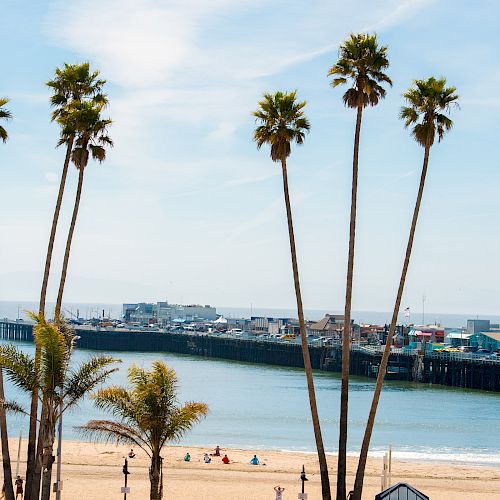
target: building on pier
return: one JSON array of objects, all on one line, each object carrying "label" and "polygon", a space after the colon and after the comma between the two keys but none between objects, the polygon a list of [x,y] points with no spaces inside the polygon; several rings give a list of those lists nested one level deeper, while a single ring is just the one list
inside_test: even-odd
[{"label": "building on pier", "polygon": [[480,332],[470,336],[469,340],[470,346],[485,349],[491,352],[496,351],[500,351],[500,332]]}]

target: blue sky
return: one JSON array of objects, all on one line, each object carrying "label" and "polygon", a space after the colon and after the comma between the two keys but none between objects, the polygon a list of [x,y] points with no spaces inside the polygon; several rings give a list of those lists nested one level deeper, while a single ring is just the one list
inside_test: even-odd
[{"label": "blue sky", "polygon": [[[442,143],[433,147],[428,180],[403,304],[419,311],[423,293],[429,312],[498,313],[499,274],[499,110],[500,7],[496,1],[436,0],[335,1],[193,0],[174,1],[88,0],[19,2],[3,0],[1,38],[3,50],[0,96],[10,96],[14,120],[8,124],[11,140],[0,148],[1,179],[0,188],[0,300],[36,300],[64,151],[55,149],[59,129],[50,122],[49,93],[43,86],[58,65],[88,60],[107,80],[114,147],[104,165],[89,164],[65,295],[68,301],[113,302],[163,299],[231,306],[293,307],[294,301],[280,172],[265,150],[257,151],[251,139],[254,123],[251,113],[263,91],[298,89],[299,98],[306,99],[311,131],[304,146],[293,148],[289,171],[305,307],[343,309],[354,115],[342,106],[341,90],[331,88],[325,73],[336,60],[339,44],[349,32],[376,31],[382,44],[389,45],[390,75],[395,85],[382,103],[364,114],[361,140],[358,230],[353,307],[358,310],[388,310],[392,308],[422,161],[422,152],[398,118],[402,93],[416,77],[445,76],[460,94],[460,109],[452,112],[455,127]],[[68,182],[53,271],[58,272],[77,179],[73,168]],[[50,295],[55,296],[55,273]]]}]

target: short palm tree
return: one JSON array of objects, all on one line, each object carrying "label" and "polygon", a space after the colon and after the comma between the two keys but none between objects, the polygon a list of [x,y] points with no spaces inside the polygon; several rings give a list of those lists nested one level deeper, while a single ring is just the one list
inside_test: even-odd
[{"label": "short palm tree", "polygon": [[3,376],[3,369],[0,362],[0,433],[2,456],[3,474],[4,480],[5,496],[6,500],[14,500],[14,492],[12,480],[12,471],[10,457],[8,435],[6,416],[5,398]]},{"label": "short palm tree", "polygon": [[[71,359],[74,346],[74,336],[66,325],[58,326],[52,323],[46,323],[43,318],[34,316],[36,323],[34,335],[40,347],[40,363],[38,375],[35,370],[35,358],[24,353],[12,344],[0,347],[0,362],[12,383],[28,393],[35,392],[42,403],[42,412],[44,416],[40,423],[39,443],[42,451],[41,462],[36,464],[36,469],[43,470],[42,500],[46,500],[50,498],[52,462],[56,423],[64,412],[75,407],[85,396],[108,378],[116,369],[109,366],[118,361],[109,356],[95,356],[78,366],[72,366]],[[24,411],[16,405],[10,405],[17,408],[17,411]]]},{"label": "short palm tree", "polygon": [[270,156],[273,161],[281,163],[285,203],[286,208],[294,284],[299,322],[303,357],[313,425],[320,468],[322,487],[323,499],[331,499],[327,464],[320,424],[317,407],[311,363],[306,334],[297,260],[293,223],[288,185],[287,166],[287,159],[291,152],[291,143],[295,142],[300,145],[304,142],[305,133],[309,131],[310,125],[303,112],[306,102],[296,102],[296,92],[277,92],[273,94],[265,93],[258,105],[258,110],[253,113],[258,123],[254,133],[254,139],[259,149],[264,145],[270,145]]},{"label": "short palm tree", "polygon": [[430,150],[435,141],[436,135],[439,143],[446,132],[452,128],[453,122],[446,114],[452,106],[456,106],[458,99],[455,87],[447,87],[445,78],[437,79],[432,77],[425,80],[417,80],[412,88],[403,94],[408,104],[402,108],[400,116],[404,121],[406,127],[412,127],[412,134],[417,143],[424,148],[424,158],[419,187],[413,214],[401,276],[386,344],[379,368],[376,385],[363,440],[355,483],[354,500],[361,500],[365,467],[379,400],[387,367],[392,340],[395,330],[403,292],[410,260],[415,233],[426,177],[428,166]]},{"label": "short palm tree", "polygon": [[[8,120],[12,118],[12,116],[11,112],[4,107],[9,101],[9,99],[7,98],[0,98],[0,120]],[[8,133],[4,127],[0,126],[0,141],[1,139],[4,143],[7,141],[8,137]]]},{"label": "short palm tree", "polygon": [[333,77],[331,84],[334,88],[341,85],[347,84],[351,85],[343,95],[344,105],[357,110],[353,158],[352,188],[350,218],[350,230],[348,256],[342,349],[342,372],[340,418],[337,482],[337,499],[346,499],[346,464],[348,413],[349,357],[351,331],[351,312],[356,223],[359,144],[363,109],[368,106],[376,106],[385,96],[386,92],[382,84],[392,85],[391,79],[383,72],[388,68],[387,48],[378,44],[376,35],[362,34],[351,34],[349,38],[341,45],[338,60],[329,70],[328,75]]},{"label": "short palm tree", "polygon": [[[66,132],[63,139],[59,141],[58,146],[66,144],[66,151],[52,223],[49,239],[40,296],[39,309],[39,315],[45,315],[45,305],[54,245],[59,218],[74,139],[74,133],[68,132],[64,125],[68,120],[68,116],[77,102],[88,101],[103,105],[107,104],[107,99],[102,90],[105,80],[99,79],[99,71],[91,71],[88,63],[80,64],[66,64],[61,68],[57,68],[53,79],[47,82],[47,86],[53,91],[50,100],[53,110],[51,118],[61,126]],[[35,460],[36,434],[36,417],[38,410],[38,398],[35,392],[31,400],[29,437],[28,442],[26,480],[26,498],[31,498]],[[36,345],[36,368],[38,365],[39,349]],[[33,495],[37,498],[37,491]]]},{"label": "short palm tree", "polygon": [[104,105],[91,102],[78,102],[73,105],[70,113],[60,120],[64,124],[61,141],[65,141],[67,137],[74,134],[76,138],[74,147],[71,154],[71,158],[79,172],[78,182],[72,217],[67,239],[54,315],[57,321],[60,316],[63,296],[73,236],[79,209],[85,169],[90,157],[101,163],[106,159],[106,147],[113,147],[113,142],[106,132],[112,122],[108,119],[104,119],[100,116]]},{"label": "short palm tree", "polygon": [[179,407],[177,399],[178,383],[175,371],[158,361],[153,363],[151,371],[136,367],[130,367],[127,375],[132,388],[114,386],[100,389],[94,397],[95,406],[113,415],[118,420],[92,420],[80,428],[84,435],[97,440],[102,439],[120,444],[127,443],[141,448],[151,460],[149,472],[150,482],[150,500],[160,500],[163,494],[162,449],[167,442],[177,441],[201,419],[208,411],[207,405],[203,403],[189,402]]}]

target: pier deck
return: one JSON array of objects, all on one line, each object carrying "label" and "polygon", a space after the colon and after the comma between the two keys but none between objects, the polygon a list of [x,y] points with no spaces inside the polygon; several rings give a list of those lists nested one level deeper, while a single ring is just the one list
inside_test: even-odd
[{"label": "pier deck", "polygon": [[[150,352],[168,352],[248,362],[301,368],[303,364],[301,345],[294,343],[237,339],[204,334],[197,334],[110,330],[77,327],[78,347],[84,349],[115,351]],[[385,379],[401,380],[491,391],[500,391],[500,358],[497,359],[457,353],[420,353],[396,349],[391,353]],[[353,345],[351,349],[350,364],[350,374],[376,378],[382,355],[379,349],[374,349]],[[309,346],[313,369],[337,372],[341,372],[341,345],[335,346]],[[0,322],[0,338],[15,341],[32,341],[33,325],[29,323],[4,320]]]}]

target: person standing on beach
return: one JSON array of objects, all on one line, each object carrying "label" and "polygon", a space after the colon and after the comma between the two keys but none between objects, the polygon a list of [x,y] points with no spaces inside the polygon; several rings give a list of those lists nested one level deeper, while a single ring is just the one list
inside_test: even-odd
[{"label": "person standing on beach", "polygon": [[22,499],[23,493],[23,481],[19,475],[18,475],[15,481],[16,489],[16,500],[17,500],[19,495],[21,496],[21,500]]},{"label": "person standing on beach", "polygon": [[220,456],[220,449],[219,445],[217,445],[214,451],[214,456]]},{"label": "person standing on beach", "polygon": [[282,494],[285,489],[286,488],[281,488],[279,485],[275,487],[274,490],[276,494],[275,500],[282,500]]}]

